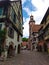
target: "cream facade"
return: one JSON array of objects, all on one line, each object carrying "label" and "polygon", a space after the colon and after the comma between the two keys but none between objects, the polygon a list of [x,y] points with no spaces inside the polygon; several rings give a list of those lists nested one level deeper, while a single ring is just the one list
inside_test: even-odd
[{"label": "cream facade", "polygon": [[[7,2],[0,2],[1,3],[3,4],[0,6],[0,13],[2,13],[2,14],[0,14],[0,27],[1,27],[1,31],[2,29],[6,28],[6,40],[4,45],[5,46],[4,48],[9,47],[9,44],[11,41],[13,42],[13,47],[15,47],[16,46],[16,51],[15,52],[16,52],[16,54],[18,53],[18,50],[21,51],[19,50],[19,46],[21,46],[21,42],[22,42],[22,35],[23,35],[22,26],[23,25],[23,18],[22,18],[22,5],[21,5],[21,1],[16,2],[15,0],[14,2],[8,2],[8,3]],[[3,12],[4,12],[4,15],[3,15]],[[6,5],[5,3],[7,3]],[[2,11],[4,11],[2,12]]]}]

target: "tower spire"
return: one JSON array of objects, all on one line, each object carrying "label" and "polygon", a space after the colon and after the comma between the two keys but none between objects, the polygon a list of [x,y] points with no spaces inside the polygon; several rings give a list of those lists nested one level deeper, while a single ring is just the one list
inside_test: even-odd
[{"label": "tower spire", "polygon": [[31,15],[30,18],[29,24],[35,24],[35,21],[33,15]]}]

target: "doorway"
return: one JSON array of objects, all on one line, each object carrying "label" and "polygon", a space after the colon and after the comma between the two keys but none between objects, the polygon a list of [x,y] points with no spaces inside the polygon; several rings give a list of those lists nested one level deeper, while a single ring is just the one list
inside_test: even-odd
[{"label": "doorway", "polygon": [[18,55],[20,52],[20,44],[18,44]]}]

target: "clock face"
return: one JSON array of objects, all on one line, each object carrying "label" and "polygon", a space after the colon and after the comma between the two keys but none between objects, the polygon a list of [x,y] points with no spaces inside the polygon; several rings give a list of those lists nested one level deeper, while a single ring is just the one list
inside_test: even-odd
[{"label": "clock face", "polygon": [[30,25],[32,25],[32,22],[30,22]]}]

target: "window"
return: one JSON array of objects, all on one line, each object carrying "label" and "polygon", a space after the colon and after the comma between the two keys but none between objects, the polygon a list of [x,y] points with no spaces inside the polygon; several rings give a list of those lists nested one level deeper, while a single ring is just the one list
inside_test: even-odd
[{"label": "window", "polygon": [[19,22],[19,29],[21,32],[21,22]]},{"label": "window", "polygon": [[3,8],[0,8],[0,15],[3,15]]},{"label": "window", "polygon": [[8,32],[8,36],[12,38],[14,38],[14,31],[11,26],[10,28],[9,26]]},{"label": "window", "polygon": [[16,15],[13,9],[12,10],[11,17],[14,23],[16,23]]},{"label": "window", "polygon": [[18,19],[20,22],[20,12],[18,10]]},{"label": "window", "polygon": [[0,29],[1,31],[2,24],[0,24]]},{"label": "window", "polygon": [[17,34],[17,41],[19,41],[19,34]]},{"label": "window", "polygon": [[16,22],[16,15],[15,12],[13,16],[14,16],[13,20],[15,24]]},{"label": "window", "polygon": [[14,16],[14,12],[12,8],[11,18],[13,19],[14,18],[13,14]]},{"label": "window", "polygon": [[3,7],[1,8],[0,9],[0,15],[5,15],[6,13],[6,9],[7,8]]},{"label": "window", "polygon": [[4,7],[3,15],[6,15],[7,13],[7,9],[8,8]]}]

